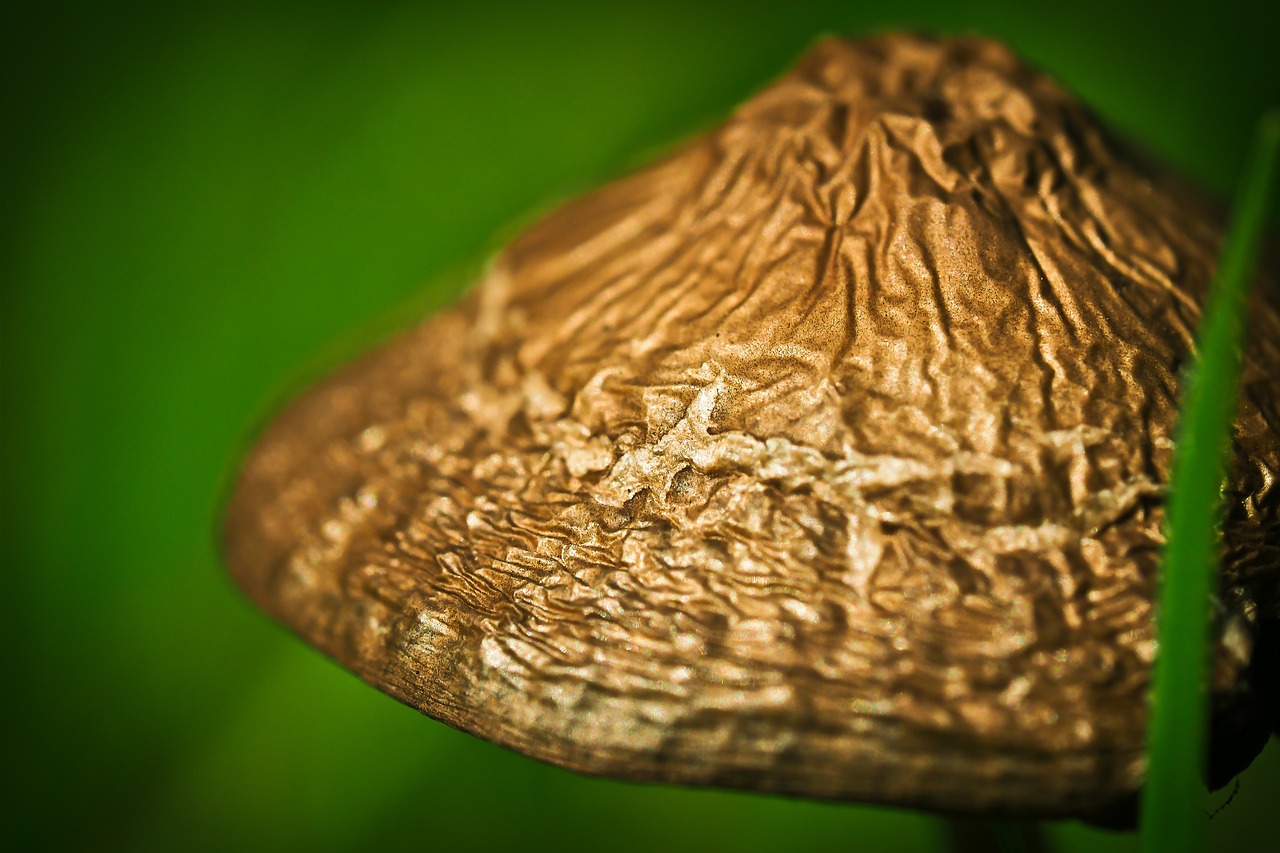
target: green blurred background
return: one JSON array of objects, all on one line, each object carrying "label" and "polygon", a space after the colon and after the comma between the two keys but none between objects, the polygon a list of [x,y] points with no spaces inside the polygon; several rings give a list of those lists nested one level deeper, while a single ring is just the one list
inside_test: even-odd
[{"label": "green blurred background", "polygon": [[[221,496],[252,430],[299,380],[401,319],[445,303],[519,222],[713,122],[784,68],[819,34],[908,27],[998,35],[1065,81],[1112,123],[1214,191],[1230,193],[1259,112],[1280,101],[1277,4],[1203,3],[1192,11],[1093,0],[1044,8],[1020,2],[777,3],[494,4],[452,8],[396,2],[250,3],[11,6],[5,14],[0,280],[3,291],[2,615],[6,733],[3,835],[25,849],[509,849],[714,850],[945,850],[944,823],[926,814],[594,781],[537,764],[448,729],[375,692],[267,621],[238,596],[218,562],[214,537]],[[1274,740],[1210,830],[1215,849],[1255,850],[1268,835],[1280,786],[1280,748]],[[1136,840],[1067,823],[1047,825],[1056,850],[1132,850]]]}]

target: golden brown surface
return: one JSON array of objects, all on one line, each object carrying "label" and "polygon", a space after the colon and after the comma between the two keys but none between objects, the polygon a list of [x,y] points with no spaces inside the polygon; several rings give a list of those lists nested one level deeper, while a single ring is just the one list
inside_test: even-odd
[{"label": "golden brown surface", "polygon": [[[562,208],[515,241],[462,304],[401,336],[296,401],[264,435],[242,473],[227,516],[226,553],[236,580],[268,611],[372,684],[433,717],[538,758],[594,774],[978,812],[1073,815],[1119,800],[1141,785],[1145,694],[1154,647],[1151,607],[1178,385],[1218,247],[1219,228],[1182,189],[1132,161],[1064,91],[992,42],[889,36],[863,42],[823,41],[792,73],[741,108],[725,125],[650,168]],[[1246,667],[1258,619],[1280,617],[1277,589],[1280,311],[1258,298],[1239,418],[1215,682],[1218,705],[1253,714]]]}]

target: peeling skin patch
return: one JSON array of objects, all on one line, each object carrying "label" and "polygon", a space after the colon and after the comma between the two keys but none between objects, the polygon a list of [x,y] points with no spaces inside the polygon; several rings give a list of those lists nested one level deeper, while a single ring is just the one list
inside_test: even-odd
[{"label": "peeling skin patch", "polygon": [[[563,207],[513,242],[461,304],[395,339],[300,398],[268,429],[244,467],[226,518],[230,570],[254,601],[374,685],[437,719],[544,760],[593,774],[988,814],[1078,816],[1124,801],[1142,784],[1146,688],[1153,654],[1152,601],[1179,380],[1218,248],[1219,226],[1176,181],[1134,161],[1066,92],[994,43],[899,36],[825,42],[717,129],[653,166]],[[1230,490],[1214,700],[1238,769],[1253,756],[1263,711],[1248,677],[1260,624],[1279,618],[1280,426],[1273,419],[1280,366],[1280,317],[1271,288],[1257,288]]]}]

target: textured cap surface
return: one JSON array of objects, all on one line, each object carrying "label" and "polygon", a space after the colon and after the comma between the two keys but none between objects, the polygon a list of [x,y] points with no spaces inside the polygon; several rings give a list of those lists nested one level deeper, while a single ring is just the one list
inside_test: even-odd
[{"label": "textured cap surface", "polygon": [[[1153,654],[1152,599],[1179,382],[1219,245],[1219,227],[1185,190],[1131,158],[1058,86],[990,41],[887,36],[862,42],[828,40],[721,126],[648,169],[568,204],[516,239],[462,303],[385,345],[297,400],[266,432],[242,471],[226,519],[226,553],[237,582],[265,609],[373,685],[443,721],[546,761],[594,774],[978,812],[1076,814],[1117,802],[1142,784],[1146,686]],[[1247,668],[1258,621],[1277,617],[1280,318],[1272,296],[1256,302],[1232,478],[1214,699],[1252,720]]]}]

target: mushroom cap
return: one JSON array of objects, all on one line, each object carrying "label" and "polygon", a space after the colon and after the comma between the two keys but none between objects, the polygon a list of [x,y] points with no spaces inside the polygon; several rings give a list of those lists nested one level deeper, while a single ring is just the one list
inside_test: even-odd
[{"label": "mushroom cap", "polygon": [[[1178,389],[1220,243],[1220,224],[1189,191],[1132,156],[1060,87],[992,41],[891,35],[858,42],[828,39],[721,126],[650,167],[566,205],[514,240],[462,302],[394,339],[297,399],[265,432],[241,472],[225,519],[225,556],[238,583],[264,609],[371,684],[434,718],[536,758],[589,774],[981,813],[1071,816],[1122,802],[1142,785],[1146,694],[1155,645],[1151,615]],[[1280,463],[1280,313],[1272,294],[1255,297],[1228,505],[1213,699],[1257,739],[1259,707],[1248,674],[1259,624],[1280,617],[1280,494],[1273,486]]]}]

